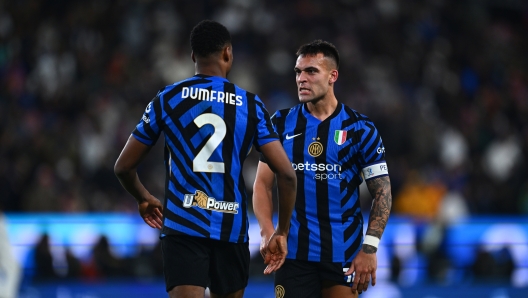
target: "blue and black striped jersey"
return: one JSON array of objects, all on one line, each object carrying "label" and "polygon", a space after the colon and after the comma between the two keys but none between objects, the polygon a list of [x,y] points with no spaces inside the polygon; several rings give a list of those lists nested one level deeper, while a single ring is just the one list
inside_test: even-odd
[{"label": "blue and black striped jersey", "polygon": [[[385,175],[388,171],[386,170],[384,146],[376,128],[367,117],[340,103],[332,115],[323,121],[311,116],[303,103],[292,108],[278,111],[273,115],[272,120],[287,154],[297,175],[297,197],[288,239],[288,258],[293,259],[323,262],[350,262],[360,249],[363,235],[363,218],[361,212],[359,197],[359,185],[364,181],[361,173],[365,174],[365,168],[373,172],[372,177]],[[384,171],[377,170],[378,165],[385,166]]]},{"label": "blue and black striped jersey", "polygon": [[166,87],[160,91],[147,107],[133,134],[136,139],[149,146],[154,145],[162,131],[165,137],[165,150],[166,180],[163,234],[183,234],[237,243],[248,242],[247,196],[242,171],[243,164],[253,144],[258,151],[261,146],[278,139],[267,111],[258,96],[242,89],[223,78],[201,75],[195,76]]}]

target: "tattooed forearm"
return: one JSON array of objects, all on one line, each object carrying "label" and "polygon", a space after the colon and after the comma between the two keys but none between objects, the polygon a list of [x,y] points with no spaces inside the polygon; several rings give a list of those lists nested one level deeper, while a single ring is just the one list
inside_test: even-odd
[{"label": "tattooed forearm", "polygon": [[363,244],[362,248],[363,249],[361,250],[367,254],[372,254],[377,252],[377,248],[373,246],[365,244]]},{"label": "tattooed forearm", "polygon": [[389,175],[368,180],[366,183],[373,200],[372,206],[369,218],[368,228],[366,234],[374,236],[381,239],[383,233],[387,223],[390,213],[392,202],[391,188]]}]

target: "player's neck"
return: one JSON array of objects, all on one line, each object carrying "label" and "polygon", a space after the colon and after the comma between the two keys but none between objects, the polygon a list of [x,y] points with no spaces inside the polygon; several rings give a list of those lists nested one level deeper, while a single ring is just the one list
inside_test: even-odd
[{"label": "player's neck", "polygon": [[195,74],[199,74],[211,76],[215,76],[225,78],[227,77],[227,71],[220,65],[216,63],[195,63]]},{"label": "player's neck", "polygon": [[331,115],[332,115],[336,108],[337,108],[338,102],[334,95],[329,97],[325,97],[317,101],[308,102],[306,106],[311,115],[320,120],[323,121]]}]

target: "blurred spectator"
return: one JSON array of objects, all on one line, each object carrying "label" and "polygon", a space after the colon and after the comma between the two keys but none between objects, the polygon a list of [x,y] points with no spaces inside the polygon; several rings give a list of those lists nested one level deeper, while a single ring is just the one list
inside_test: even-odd
[{"label": "blurred spectator", "polygon": [[420,219],[433,220],[439,212],[442,201],[442,199],[446,193],[446,188],[441,181],[436,180],[429,182],[419,173],[414,171],[410,172],[404,184],[395,199],[394,212],[401,214],[410,215]]},{"label": "blurred spectator", "polygon": [[59,278],[54,268],[53,261],[53,257],[51,253],[50,243],[49,236],[44,233],[36,245],[34,253],[34,259],[35,269],[34,280],[38,282],[45,281],[50,281]]},{"label": "blurred spectator", "polygon": [[510,250],[506,247],[503,248],[495,252],[490,252],[483,249],[478,249],[474,263],[472,267],[472,272],[476,283],[477,282],[492,282],[496,283],[501,282],[510,282],[515,268],[514,262]]},{"label": "blurred spectator", "polygon": [[[302,3],[295,1],[211,1],[201,4],[194,1],[45,1],[7,1],[0,6],[0,131],[0,203],[7,211],[128,212],[135,209],[109,168],[137,121],[136,116],[154,95],[151,91],[183,78],[192,68],[188,38],[185,34],[199,19],[210,18],[224,22],[232,32],[236,55],[242,62],[233,68],[229,78],[241,86],[259,94],[271,112],[297,102],[295,92],[291,85],[293,71],[286,66],[291,65],[297,45],[318,38],[332,41],[344,52],[340,78],[349,82],[335,89],[339,99],[375,120],[389,151],[386,155],[394,177],[395,207],[409,192],[409,183],[402,189],[405,177],[413,173],[437,172],[440,178],[434,185],[413,189],[429,219],[438,208],[440,187],[456,191],[465,201],[470,214],[526,214],[524,191],[528,173],[523,165],[528,156],[528,79],[525,54],[528,50],[526,39],[528,2],[522,0],[500,1],[335,1],[321,6],[318,2]],[[141,169],[149,177],[148,186],[162,197],[164,176],[161,161],[151,161]],[[454,172],[462,180],[450,181]]]},{"label": "blurred spectator", "polygon": [[492,281],[494,276],[494,269],[496,265],[492,254],[489,252],[482,249],[478,249],[476,253],[476,257],[472,267],[472,272],[474,276],[477,281]]},{"label": "blurred spectator", "polygon": [[101,236],[98,242],[94,246],[92,251],[93,265],[95,266],[95,270],[98,278],[112,278],[126,276],[131,274],[127,267],[128,263],[114,255],[111,250],[110,245],[106,236]]},{"label": "blurred spectator", "polygon": [[81,277],[82,271],[82,264],[80,260],[76,257],[75,256],[69,248],[66,248],[65,254],[67,266],[68,267],[67,271],[66,278],[73,279],[77,279]]},{"label": "blurred spectator", "polygon": [[[419,251],[429,259],[427,270],[432,281],[444,282],[450,268],[443,253],[443,227],[469,215],[500,214],[528,214],[528,66],[528,2],[524,0],[499,1],[446,0],[442,1],[281,1],[277,0],[227,1],[111,1],[93,0],[81,1],[1,1],[0,11],[0,210],[11,212],[136,212],[136,206],[119,184],[111,168],[145,106],[155,95],[151,91],[184,78],[193,69],[187,33],[200,19],[209,18],[223,22],[231,31],[237,59],[229,79],[260,96],[270,112],[293,105],[297,102],[292,65],[297,45],[319,38],[334,42],[343,51],[339,79],[348,82],[335,89],[338,98],[375,121],[388,149],[387,161],[391,170],[394,212],[433,223],[419,244]],[[101,238],[94,250],[94,260],[78,260],[66,249],[67,277],[90,279],[134,275],[143,277],[162,274],[159,247],[142,250],[134,260],[121,260],[113,255],[107,239]],[[522,268],[511,268],[507,258],[525,253],[506,250],[481,250],[471,270],[477,280],[504,277]],[[45,235],[35,247],[35,280],[57,279],[48,239]],[[139,169],[147,187],[162,199],[165,179],[162,161],[153,158]],[[247,188],[250,193],[258,156],[253,151],[246,163]],[[391,267],[393,281],[401,276],[409,261],[395,255]],[[252,265],[256,273],[262,264],[258,257]],[[163,141],[151,150],[162,151]]]}]

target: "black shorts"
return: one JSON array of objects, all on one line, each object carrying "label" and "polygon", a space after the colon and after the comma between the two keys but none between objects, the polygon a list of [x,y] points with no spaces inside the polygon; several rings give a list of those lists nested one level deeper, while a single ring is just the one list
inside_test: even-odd
[{"label": "black shorts", "polygon": [[353,280],[353,275],[345,276],[344,273],[348,271],[351,263],[316,262],[298,260],[287,259],[282,266],[275,274],[275,289],[276,297],[287,298],[295,298],[299,297],[308,298],[317,298],[321,297],[321,285],[323,281],[327,281],[346,286],[352,286]]},{"label": "black shorts", "polygon": [[221,295],[231,293],[247,287],[249,274],[249,268],[250,256],[248,243],[233,243],[203,238],[181,235],[167,235],[161,239],[164,273],[167,292],[180,285],[192,285],[204,287],[208,287],[212,293]]}]

